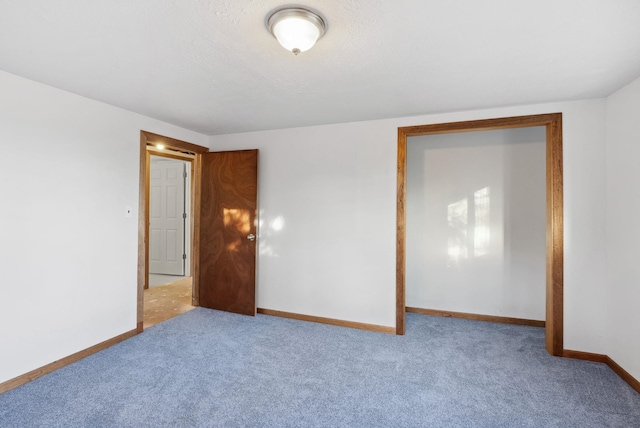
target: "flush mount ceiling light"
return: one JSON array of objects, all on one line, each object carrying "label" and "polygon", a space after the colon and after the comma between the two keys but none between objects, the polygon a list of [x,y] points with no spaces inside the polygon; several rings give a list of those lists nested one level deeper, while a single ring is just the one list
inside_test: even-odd
[{"label": "flush mount ceiling light", "polygon": [[284,8],[276,11],[268,17],[267,27],[271,33],[283,47],[297,55],[301,52],[307,51],[322,37],[326,29],[325,21],[317,14],[304,8]]}]

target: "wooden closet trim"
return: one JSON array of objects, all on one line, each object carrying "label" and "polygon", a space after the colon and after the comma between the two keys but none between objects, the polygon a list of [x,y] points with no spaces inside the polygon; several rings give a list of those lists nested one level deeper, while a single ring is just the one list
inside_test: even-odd
[{"label": "wooden closet trim", "polygon": [[561,356],[563,351],[563,177],[562,140],[562,113],[545,114],[425,125],[398,128],[397,192],[396,287],[396,334],[401,335],[405,334],[405,283],[406,249],[405,245],[406,235],[406,201],[407,137],[425,135],[542,126],[546,127],[546,246],[546,349],[551,355]]}]

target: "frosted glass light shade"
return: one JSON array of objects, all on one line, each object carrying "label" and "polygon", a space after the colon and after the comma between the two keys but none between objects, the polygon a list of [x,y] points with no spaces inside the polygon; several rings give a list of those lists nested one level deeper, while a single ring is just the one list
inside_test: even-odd
[{"label": "frosted glass light shade", "polygon": [[309,50],[325,32],[325,24],[323,19],[316,14],[308,10],[299,8],[290,8],[277,11],[270,16],[267,24],[270,31],[284,48],[296,54]]},{"label": "frosted glass light shade", "polygon": [[275,36],[280,44],[287,50],[292,51],[296,49],[300,52],[308,51],[316,42],[319,36],[320,32],[316,26],[310,22],[300,18],[292,17],[281,20],[274,25],[273,30]]}]

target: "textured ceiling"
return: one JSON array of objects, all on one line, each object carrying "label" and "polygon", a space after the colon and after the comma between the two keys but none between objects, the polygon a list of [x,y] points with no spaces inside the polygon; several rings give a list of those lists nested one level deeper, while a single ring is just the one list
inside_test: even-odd
[{"label": "textured ceiling", "polygon": [[219,134],[394,117],[510,105],[606,96],[640,75],[640,1],[636,0],[306,0],[300,4],[319,11],[328,23],[328,31],[313,49],[296,56],[282,49],[265,28],[265,19],[271,10],[291,3],[275,0],[0,0],[0,69],[27,78],[207,134]]}]

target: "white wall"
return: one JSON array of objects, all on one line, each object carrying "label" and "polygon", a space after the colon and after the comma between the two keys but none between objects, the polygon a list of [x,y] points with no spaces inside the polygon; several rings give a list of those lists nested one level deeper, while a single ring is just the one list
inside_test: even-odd
[{"label": "white wall", "polygon": [[557,112],[563,112],[565,215],[565,348],[590,352],[605,352],[604,221],[604,168],[605,100],[589,100],[372,121],[218,136],[210,137],[211,150],[260,148],[259,191],[261,214],[260,249],[258,283],[258,307],[391,326],[395,326],[395,227],[397,144],[397,127],[402,126]]},{"label": "white wall", "polygon": [[[243,148],[259,148],[258,186],[260,213],[257,305],[263,308],[390,326],[395,324],[395,309],[391,302],[395,300],[394,268],[389,268],[395,257],[395,238],[393,225],[395,221],[395,207],[388,198],[395,192],[395,148],[393,142],[393,129],[383,122],[373,122],[366,126],[355,124],[293,129],[213,138],[212,150]],[[391,139],[391,144],[373,144],[382,134]]]},{"label": "white wall", "polygon": [[545,177],[546,131],[544,127],[526,128],[432,135],[409,137],[407,144],[406,267],[406,305],[413,307],[539,320],[545,320],[546,220]]},{"label": "white wall", "polygon": [[[3,272],[0,287],[0,383],[135,328],[136,324],[137,220],[139,161],[139,133],[141,129],[204,145],[208,142],[205,136],[8,74],[0,71],[0,138],[2,166],[0,170],[1,193],[3,200],[0,216],[0,259]],[[126,205],[133,207],[133,217],[125,218]]]},{"label": "white wall", "polygon": [[[0,137],[3,165],[0,171],[4,201],[0,225],[0,257],[4,271],[0,292],[0,378],[1,382],[135,328],[139,129],[143,129],[218,149],[260,148],[259,194],[262,220],[258,285],[258,306],[266,308],[392,326],[395,314],[395,219],[397,126],[401,126],[555,112],[564,113],[565,245],[565,348],[605,354],[604,183],[605,100],[597,100],[548,104],[210,137],[211,138],[5,73],[0,72]],[[133,218],[123,217],[126,204],[134,207]]]},{"label": "white wall", "polygon": [[640,245],[640,229],[637,224],[640,212],[640,78],[607,98],[607,135],[606,158],[607,187],[606,206],[608,281],[608,293],[607,354],[637,379],[640,379]]}]

